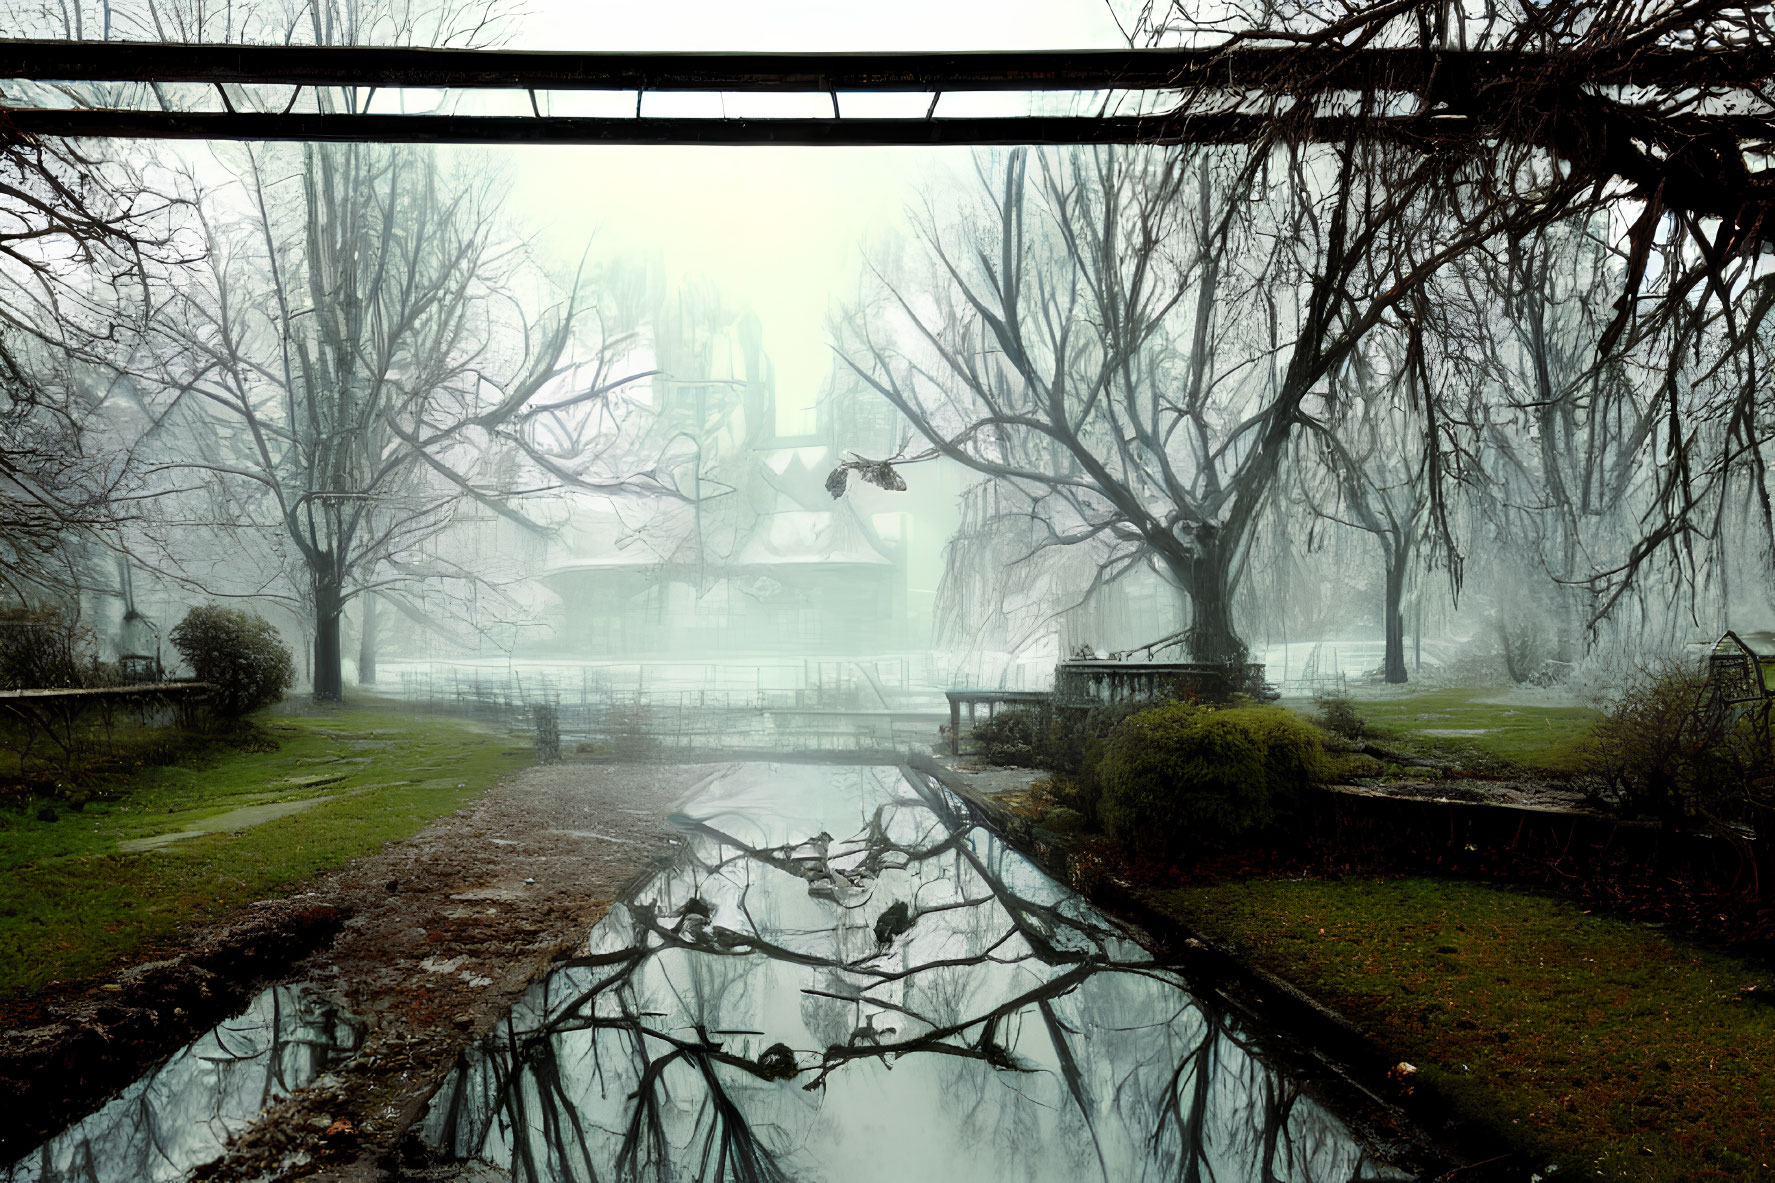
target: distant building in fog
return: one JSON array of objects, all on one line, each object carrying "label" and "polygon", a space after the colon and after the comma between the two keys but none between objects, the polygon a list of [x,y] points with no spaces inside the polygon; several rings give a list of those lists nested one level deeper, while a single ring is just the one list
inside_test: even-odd
[{"label": "distant building in fog", "polygon": [[594,657],[786,652],[852,654],[892,652],[923,640],[908,637],[906,549],[895,532],[882,530],[848,498],[833,500],[822,484],[844,447],[869,447],[892,423],[875,424],[859,393],[831,394],[816,407],[814,431],[779,435],[774,377],[752,317],[743,316],[702,338],[696,357],[661,365],[676,377],[653,379],[656,435],[683,440],[691,455],[677,482],[690,500],[663,504],[623,504],[576,512],[541,574],[541,582],[560,602],[548,611],[551,649],[562,655]]}]

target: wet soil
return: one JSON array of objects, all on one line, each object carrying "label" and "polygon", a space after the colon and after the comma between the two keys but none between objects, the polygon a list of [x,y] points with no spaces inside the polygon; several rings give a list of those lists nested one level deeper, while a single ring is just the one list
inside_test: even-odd
[{"label": "wet soil", "polygon": [[400,1173],[397,1148],[464,1047],[491,1027],[555,958],[573,950],[631,880],[646,871],[672,840],[667,817],[720,766],[570,763],[532,767],[414,837],[310,882],[298,897],[252,905],[191,936],[187,947],[94,981],[62,985],[0,1009],[0,1099],[10,1114],[0,1161],[9,1161],[80,1116],[203,1030],[240,1009],[256,990],[274,981],[307,981],[338,996],[369,1028],[355,1058],[269,1110],[221,1159],[197,1172],[203,1179],[385,1179]]},{"label": "wet soil", "polygon": [[218,923],[190,934],[183,947],[154,950],[147,958],[102,977],[52,985],[30,997],[15,999],[0,1007],[0,1107],[8,1116],[0,1126],[0,1164],[12,1161],[100,1104],[144,1071],[225,1018],[241,1010],[261,987],[284,976],[293,963],[333,940],[348,916],[344,900],[305,894],[285,900],[260,902],[235,911]]}]

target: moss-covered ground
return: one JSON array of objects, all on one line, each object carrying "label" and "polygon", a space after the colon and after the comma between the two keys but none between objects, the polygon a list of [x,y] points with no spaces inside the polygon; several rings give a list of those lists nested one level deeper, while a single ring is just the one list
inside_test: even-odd
[{"label": "moss-covered ground", "polygon": [[1464,1117],[1492,1128],[1503,1143],[1559,1164],[1562,1178],[1585,1176],[1661,1183],[1775,1179],[1775,1008],[1759,988],[1775,980],[1771,967],[1695,947],[1639,924],[1593,915],[1558,899],[1481,884],[1405,878],[1231,882],[1159,893],[1155,901],[1190,927],[1235,947],[1243,957],[1335,1007],[1419,1069],[1420,1086],[1439,1090]]},{"label": "moss-covered ground", "polygon": [[[1595,709],[1583,705],[1534,702],[1532,696],[1499,688],[1463,689],[1436,688],[1356,699],[1353,706],[1370,726],[1375,740],[1420,755],[1452,756],[1474,771],[1564,776],[1581,769],[1583,739],[1600,715]],[[1315,712],[1311,701],[1290,703],[1311,717]]]},{"label": "moss-covered ground", "polygon": [[[257,726],[278,748],[253,751],[222,744],[195,751],[173,766],[141,767],[77,810],[63,801],[16,799],[0,810],[0,998],[58,980],[77,979],[171,939],[179,930],[240,903],[293,890],[304,880],[418,831],[431,819],[449,813],[534,758],[524,739],[448,718],[404,716],[389,704],[367,698],[341,710],[262,717]],[[119,849],[119,843],[202,828],[206,820],[234,810],[319,797],[328,799],[306,810],[232,832],[211,833],[133,854]]]}]

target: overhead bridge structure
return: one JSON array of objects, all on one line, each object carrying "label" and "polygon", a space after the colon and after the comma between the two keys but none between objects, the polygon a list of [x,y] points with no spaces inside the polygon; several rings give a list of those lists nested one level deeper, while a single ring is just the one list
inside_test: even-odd
[{"label": "overhead bridge structure", "polygon": [[0,40],[0,140],[37,137],[432,143],[860,146],[1355,143],[1391,142],[1451,158],[1496,153],[1499,176],[1529,175],[1508,150],[1521,147],[1560,161],[1568,183],[1603,193],[1613,180],[1664,210],[1720,219],[1736,229],[1721,242],[1766,242],[1775,218],[1775,50],[1754,37],[1721,44],[1622,37],[1612,47],[1584,44],[1546,51],[1240,40],[1199,48],[908,53],[594,53],[344,46]]},{"label": "overhead bridge structure", "polygon": [[[1201,48],[911,53],[596,53],[335,46],[53,41],[0,39],[1,126],[17,134],[86,137],[420,142],[859,145],[1190,143],[1250,142],[1285,127],[1289,135],[1324,140],[1383,135],[1444,142],[1513,133],[1499,119],[1545,108],[1533,134],[1557,140],[1595,119],[1599,103],[1627,118],[1638,112],[1685,136],[1756,137],[1768,131],[1767,113],[1742,103],[1697,101],[1695,95],[1753,93],[1775,74],[1775,56],[1760,49],[1644,50],[1618,55],[1254,44]],[[817,115],[680,117],[647,115],[648,95],[809,95],[828,101]],[[622,115],[561,113],[589,91],[633,97]],[[956,113],[946,110],[982,94],[1027,96],[1004,114]],[[846,112],[862,95],[913,98],[894,116]],[[499,113],[487,113],[487,91],[517,96]]]}]

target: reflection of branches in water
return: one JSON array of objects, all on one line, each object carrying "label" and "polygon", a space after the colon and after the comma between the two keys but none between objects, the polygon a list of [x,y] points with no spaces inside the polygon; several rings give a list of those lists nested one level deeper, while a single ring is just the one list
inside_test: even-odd
[{"label": "reflection of branches in water", "polygon": [[[1093,910],[973,824],[960,802],[932,784],[911,777],[883,790],[857,834],[766,845],[744,841],[720,815],[677,820],[689,839],[675,865],[599,926],[600,943],[538,987],[448,1085],[427,1121],[426,1136],[451,1153],[509,1160],[518,1178],[595,1180],[608,1165],[618,1179],[788,1180],[787,1154],[807,1154],[817,1116],[838,1123],[855,1097],[836,1102],[830,1092],[859,1060],[889,1071],[910,1062],[939,1087],[946,1135],[1028,1157],[1030,1172],[1202,1181],[1223,1178],[1319,1178],[1334,1159],[1346,1179],[1365,1159],[1344,1133],[1265,1066],[1220,1007],[1194,998]],[[759,1050],[750,1043],[780,1024],[783,973],[800,993],[802,1031]],[[1044,1124],[1058,1121],[1079,1133],[1044,1149]]]},{"label": "reflection of branches in water", "polygon": [[307,1084],[358,1046],[360,1031],[332,999],[297,986],[277,986],[256,997],[243,1015],[222,1023],[178,1053],[154,1073],[131,1085],[121,1096],[0,1174],[7,1183],[134,1183],[185,1178],[191,1170],[219,1154],[230,1137],[246,1127],[268,1104]]}]

